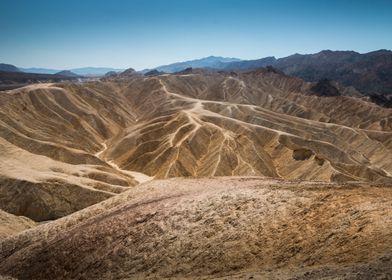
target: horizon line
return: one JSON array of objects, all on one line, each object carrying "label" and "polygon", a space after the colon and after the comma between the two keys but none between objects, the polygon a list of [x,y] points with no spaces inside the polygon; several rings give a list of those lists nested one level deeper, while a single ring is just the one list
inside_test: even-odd
[{"label": "horizon line", "polygon": [[176,61],[163,64],[150,68],[137,69],[131,66],[127,67],[107,66],[91,66],[69,67],[64,68],[60,67],[34,66],[19,66],[15,64],[7,62],[0,62],[0,64],[7,64],[12,65],[20,69],[41,69],[57,71],[56,70],[62,71],[65,70],[73,70],[85,68],[109,68],[117,70],[124,70],[132,68],[136,71],[141,71],[150,70],[169,65],[177,63],[181,63],[190,62],[196,60],[200,60],[212,57],[218,58],[233,59],[237,59],[240,61],[247,61],[258,60],[271,57],[278,59],[289,57],[295,55],[308,55],[317,54],[325,51],[340,52],[352,52],[360,54],[366,54],[379,51],[387,51],[392,52],[392,49],[384,48],[374,50],[365,52],[361,52],[353,50],[331,49],[324,49],[317,52],[309,53],[300,53],[298,52],[285,56],[278,57],[273,55],[261,57],[250,59],[244,59],[237,57],[231,56],[209,55],[197,58],[182,60],[184,61]]}]

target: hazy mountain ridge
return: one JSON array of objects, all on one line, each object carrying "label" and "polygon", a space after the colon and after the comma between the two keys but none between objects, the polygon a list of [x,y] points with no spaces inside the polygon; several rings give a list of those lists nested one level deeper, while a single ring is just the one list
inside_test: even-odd
[{"label": "hazy mountain ridge", "polygon": [[[276,58],[272,56],[253,60],[244,60],[228,58],[212,57],[183,62],[179,62],[154,68],[152,68],[158,71],[170,73],[183,71],[187,68],[199,68],[220,70],[227,71],[248,71],[271,66],[284,72],[285,74],[298,77],[308,81],[316,82],[320,80],[326,79],[338,82],[344,86],[351,86],[358,90],[363,94],[370,96],[373,102],[389,107],[392,100],[392,51],[388,50],[380,50],[362,54],[354,51],[339,51],[323,50],[318,53],[312,54],[296,54],[281,58]],[[142,71],[144,73],[150,71],[147,69]]]},{"label": "hazy mountain ridge", "polygon": [[223,67],[225,63],[227,63],[235,61],[240,61],[240,59],[236,58],[231,58],[215,56],[210,56],[208,57],[192,60],[182,62],[178,62],[166,65],[159,66],[152,69],[146,69],[141,71],[144,73],[152,70],[156,70],[161,72],[170,73],[178,72],[183,70],[187,68],[218,68]]},{"label": "hazy mountain ridge", "polygon": [[56,82],[76,80],[78,77],[73,76],[52,74],[38,74],[34,73],[14,72],[6,72],[0,71],[0,91],[22,87],[30,84],[48,82]]},{"label": "hazy mountain ridge", "polygon": [[42,68],[38,68],[32,67],[34,68],[18,68],[22,71],[28,73],[52,74],[55,74],[61,71],[65,71],[67,70],[72,72],[78,75],[85,76],[102,76],[111,71],[118,72],[125,70],[123,69],[118,68],[102,67],[84,67],[80,68],[64,69],[56,69]]},{"label": "hazy mountain ridge", "polygon": [[[178,62],[149,69],[141,70],[143,74],[155,69],[159,73],[170,73],[179,72],[189,68],[200,68],[221,70],[228,71],[247,71],[265,67],[272,66],[282,71],[287,74],[301,78],[307,81],[316,82],[323,79],[327,79],[338,82],[345,86],[352,86],[364,94],[374,96],[373,101],[385,104],[392,101],[392,52],[388,50],[380,50],[362,54],[352,51],[337,51],[325,50],[318,53],[312,54],[296,54],[278,59],[272,56],[253,60],[242,60],[235,58],[229,58],[214,56],[182,62]],[[109,72],[121,73],[125,69],[117,69],[101,67],[85,67],[81,68],[70,69],[69,71],[82,76],[103,76]],[[20,70],[26,72],[37,73],[56,74],[62,70],[38,68],[17,68],[12,65],[3,64],[3,69],[9,69],[14,72]],[[383,95],[379,98],[377,94]]]},{"label": "hazy mountain ridge", "polygon": [[0,63],[0,71],[9,72],[20,72],[20,68],[19,70],[16,66],[10,64]]}]

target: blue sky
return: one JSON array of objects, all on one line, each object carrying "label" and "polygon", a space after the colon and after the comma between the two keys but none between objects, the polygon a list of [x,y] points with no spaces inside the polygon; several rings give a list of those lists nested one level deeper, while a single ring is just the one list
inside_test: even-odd
[{"label": "blue sky", "polygon": [[208,0],[29,0],[0,0],[0,62],[9,63],[22,67],[45,67],[61,69],[89,66],[103,66],[123,68],[132,67],[138,70],[163,64],[214,55],[252,59],[270,56],[282,57],[295,53],[313,53],[324,49],[341,50],[354,50],[360,52],[392,48],[392,1],[388,0],[355,1],[345,0],[312,1],[298,0]]}]

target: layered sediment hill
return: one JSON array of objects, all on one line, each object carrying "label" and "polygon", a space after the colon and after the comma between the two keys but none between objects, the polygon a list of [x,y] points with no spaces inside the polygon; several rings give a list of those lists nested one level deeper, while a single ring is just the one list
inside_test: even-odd
[{"label": "layered sediment hill", "polygon": [[311,92],[312,85],[297,79],[266,71],[259,71],[238,75],[211,74],[206,73],[179,75],[169,75],[152,78],[136,79],[130,83],[124,93],[138,119],[137,125],[128,128],[120,135],[109,141],[110,147],[104,155],[118,164],[121,168],[143,172],[158,178],[181,176],[259,175],[276,177],[340,181],[349,180],[375,180],[388,181],[391,171],[391,111],[357,98],[345,96],[319,97]]},{"label": "layered sediment hill", "polygon": [[101,143],[105,139],[117,134],[125,127],[134,123],[134,117],[124,107],[121,103],[121,98],[111,98],[110,88],[102,88],[104,93],[80,86],[69,84],[58,87],[50,84],[31,86],[0,94],[0,136],[0,148],[1,152],[0,171],[1,180],[0,189],[0,208],[13,214],[26,216],[38,221],[55,219],[66,215],[119,193],[138,183],[132,176],[115,168],[106,162],[100,159],[98,151],[103,148]]},{"label": "layered sediment hill", "polygon": [[1,162],[0,208],[14,214],[26,216],[38,221],[58,218],[119,193],[141,182],[155,178],[217,176],[264,176],[289,179],[299,179],[344,182],[353,181],[391,182],[392,166],[392,109],[383,108],[359,98],[347,96],[342,92],[324,97],[314,90],[317,85],[287,76],[271,68],[245,73],[213,73],[203,70],[190,70],[189,73],[146,77],[138,75],[104,79],[100,81],[82,83],[38,84],[0,93],[0,136]]}]

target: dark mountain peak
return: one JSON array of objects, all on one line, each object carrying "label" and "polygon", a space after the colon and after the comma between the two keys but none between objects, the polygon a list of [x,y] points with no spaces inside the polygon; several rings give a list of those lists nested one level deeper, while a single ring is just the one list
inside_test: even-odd
[{"label": "dark mountain peak", "polygon": [[267,59],[270,60],[275,60],[273,61],[277,60],[275,56],[268,56],[261,59],[265,60]]},{"label": "dark mountain peak", "polygon": [[375,51],[364,54],[364,55],[369,56],[387,55],[392,55],[392,51],[390,50],[385,49],[382,49]]},{"label": "dark mountain peak", "polygon": [[336,62],[333,60],[339,60],[339,62],[342,60],[350,60],[352,59],[360,56],[360,54],[356,52],[352,51],[336,51],[328,50],[324,50],[320,52],[309,56],[312,58],[326,60],[330,62]]},{"label": "dark mountain peak", "polygon": [[190,74],[205,74],[212,73],[209,70],[201,68],[195,68],[189,67],[181,71],[179,71],[173,74],[185,75]]},{"label": "dark mountain peak", "polygon": [[0,63],[0,71],[11,72],[20,72],[20,71],[16,66],[9,64]]},{"label": "dark mountain peak", "polygon": [[216,56],[213,55],[199,59],[194,60],[197,61],[216,61],[225,62],[240,61],[240,59],[236,58],[228,57]]},{"label": "dark mountain peak", "polygon": [[67,70],[63,70],[63,71],[58,72],[54,75],[58,75],[66,77],[78,77],[80,76],[76,74],[71,71]]},{"label": "dark mountain peak", "polygon": [[260,58],[262,59],[252,60],[236,61],[228,63],[225,63],[223,69],[227,71],[244,71],[253,70],[269,66],[269,65],[273,65],[278,60],[273,56],[268,56],[270,57]]},{"label": "dark mountain peak", "polygon": [[261,63],[267,66],[271,65],[276,62],[277,59],[273,56],[268,56],[270,57],[266,57],[256,60],[258,63]]},{"label": "dark mountain peak", "polygon": [[327,50],[323,50],[315,54],[315,55],[320,54],[328,55],[335,54],[358,54],[360,53],[350,50],[337,50],[333,51],[335,50],[325,49]]},{"label": "dark mountain peak", "polygon": [[118,73],[114,71],[110,71],[108,72],[103,76],[108,77],[113,77],[118,76]]},{"label": "dark mountain peak", "polygon": [[392,108],[392,95],[386,95],[376,94],[372,94],[370,95],[369,96],[370,100],[375,103],[386,108]]},{"label": "dark mountain peak", "polygon": [[191,67],[189,67],[181,71],[174,73],[177,74],[192,74],[193,72],[193,68]]},{"label": "dark mountain peak", "polygon": [[267,72],[278,74],[285,75],[284,72],[270,65],[265,68]]},{"label": "dark mountain peak", "polygon": [[324,97],[333,96],[338,96],[342,94],[339,91],[332,83],[329,79],[324,78],[324,79],[319,80],[315,85],[311,87],[311,92],[316,95],[321,96],[326,96]]},{"label": "dark mountain peak", "polygon": [[20,71],[18,72],[0,71],[0,91],[6,89],[11,89],[16,88],[30,84],[36,83],[47,82],[59,82],[68,80],[69,81],[77,80],[79,76],[73,77],[75,76],[69,76],[49,74],[26,73]]},{"label": "dark mountain peak", "polygon": [[203,58],[200,60],[205,59],[217,59],[222,58],[222,57],[210,55],[210,56]]},{"label": "dark mountain peak", "polygon": [[329,54],[333,53],[333,51],[329,49],[325,49],[327,50],[323,50],[316,54]]},{"label": "dark mountain peak", "polygon": [[275,74],[288,77],[287,76],[285,73],[274,67],[270,65],[269,65],[265,67],[261,67],[244,72],[242,73],[249,75],[256,75]]},{"label": "dark mountain peak", "polygon": [[230,58],[214,56],[208,56],[210,57],[206,57],[198,59],[181,62],[160,66],[155,68],[156,70],[161,71],[168,73],[174,73],[182,71],[185,69],[192,67],[193,68],[199,68],[218,69],[222,69],[225,64],[228,63],[233,62],[240,61],[239,59],[235,58]]},{"label": "dark mountain peak", "polygon": [[306,55],[298,53],[295,53],[286,57],[280,58],[281,59],[296,58],[297,58],[301,57],[306,56]]},{"label": "dark mountain peak", "polygon": [[137,74],[137,73],[133,68],[129,68],[127,69],[121,73],[120,72],[120,76],[133,76]]},{"label": "dark mountain peak", "polygon": [[164,72],[162,72],[155,69],[152,70],[145,73],[143,74],[146,76],[156,76],[161,75],[166,73]]}]

